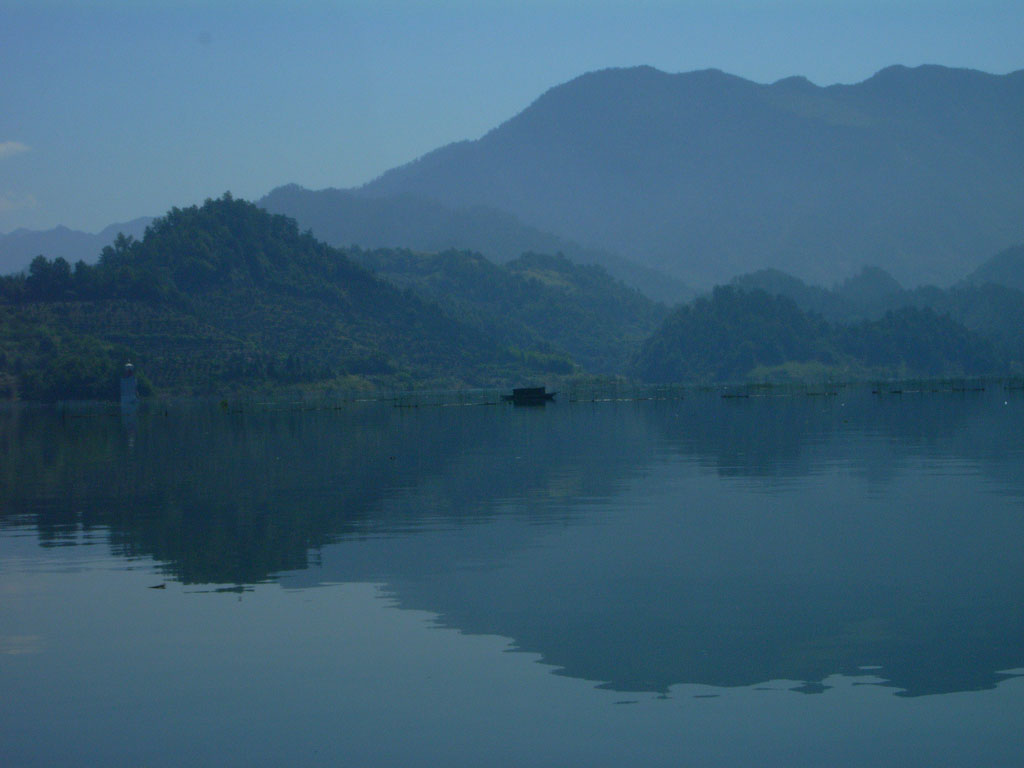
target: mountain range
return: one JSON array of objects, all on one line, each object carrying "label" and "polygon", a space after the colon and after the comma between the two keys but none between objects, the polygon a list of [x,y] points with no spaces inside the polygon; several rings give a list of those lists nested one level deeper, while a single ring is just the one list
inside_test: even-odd
[{"label": "mountain range", "polygon": [[725,282],[736,275],[772,266],[810,282],[828,285],[853,274],[866,264],[880,264],[904,284],[949,284],[994,253],[1024,239],[1024,70],[1003,76],[935,66],[893,66],[856,85],[817,86],[799,77],[762,85],[714,70],[670,75],[649,67],[595,71],[549,90],[519,114],[477,140],[454,143],[386,173],[357,190],[368,197],[414,196],[452,207],[483,205],[513,214],[529,226],[593,247],[611,251],[700,287]]},{"label": "mountain range", "polygon": [[127,222],[112,224],[94,234],[59,226],[49,230],[29,230],[22,227],[7,234],[0,234],[0,275],[18,272],[27,268],[34,257],[44,255],[50,258],[63,258],[71,264],[80,260],[90,263],[95,262],[104,247],[112,244],[119,232],[137,239],[141,238],[152,217],[140,217]]},{"label": "mountain range", "polygon": [[969,329],[1001,344],[1020,348],[1024,339],[1021,332],[1024,327],[1024,246],[1017,246],[996,254],[951,287],[944,289],[934,286],[922,286],[907,290],[887,272],[879,267],[868,267],[830,289],[806,284],[798,278],[775,269],[761,270],[734,278],[730,285],[745,291],[758,291],[791,299],[801,310],[818,315],[830,322],[846,324],[877,320],[904,307],[916,307],[949,316]]},{"label": "mountain range", "polygon": [[525,253],[561,254],[575,263],[601,265],[611,275],[636,288],[652,299],[671,304],[690,299],[696,294],[685,282],[662,271],[645,267],[618,254],[599,248],[587,248],[575,242],[524,224],[514,215],[483,205],[452,208],[438,202],[409,195],[387,198],[371,197],[340,189],[309,190],[293,184],[275,189],[256,203],[267,210],[294,218],[300,226],[331,245],[343,248],[356,245],[366,248],[402,248],[431,253],[453,250],[472,250],[497,263],[506,263]]},{"label": "mountain range", "polygon": [[[674,304],[736,276],[773,267],[814,285],[834,285],[870,265],[880,265],[904,285],[950,285],[994,254],[1024,240],[1024,70],[1004,75],[935,66],[892,66],[858,84],[819,87],[798,76],[763,85],[714,70],[670,74],[648,67],[595,71],[548,90],[523,111],[476,140],[447,145],[355,189],[307,190],[292,184],[272,190],[258,204],[288,216],[334,246],[397,247],[421,251],[472,250],[500,263],[526,252],[561,253],[574,262],[602,264],[609,273],[660,301]],[[0,274],[20,270],[37,254],[91,262],[119,230],[138,238],[149,219],[139,219],[90,235],[61,228],[42,233],[19,230],[0,237]]]}]

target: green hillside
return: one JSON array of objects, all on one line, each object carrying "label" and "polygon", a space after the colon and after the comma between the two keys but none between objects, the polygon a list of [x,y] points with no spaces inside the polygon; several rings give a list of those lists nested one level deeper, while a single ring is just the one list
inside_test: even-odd
[{"label": "green hillside", "polygon": [[379,276],[441,304],[452,315],[481,328],[504,343],[520,347],[550,347],[563,351],[590,373],[623,374],[637,345],[654,331],[668,310],[609,276],[602,267],[578,265],[559,255],[525,254],[500,266],[472,252],[451,251],[435,254],[419,254],[408,251],[380,250],[352,253],[352,257]]},{"label": "green hillside", "polygon": [[294,221],[227,195],[198,207],[176,209],[151,224],[141,242],[122,237],[103,251],[97,265],[36,258],[26,276],[10,276],[0,281],[3,345],[0,360],[0,386],[27,399],[114,396],[119,369],[129,357],[157,391],[172,394],[201,394],[284,386],[463,385],[496,384],[573,368],[564,356],[504,347],[480,328],[450,316],[437,306],[375,277],[341,252],[299,232]]},{"label": "green hillside", "polygon": [[905,306],[877,318],[848,324],[827,322],[819,315],[804,311],[789,297],[725,286],[673,312],[637,352],[632,372],[640,379],[652,382],[701,381],[732,381],[814,375],[836,378],[973,376],[1014,373],[1021,365],[1008,351],[948,316],[927,308]]}]

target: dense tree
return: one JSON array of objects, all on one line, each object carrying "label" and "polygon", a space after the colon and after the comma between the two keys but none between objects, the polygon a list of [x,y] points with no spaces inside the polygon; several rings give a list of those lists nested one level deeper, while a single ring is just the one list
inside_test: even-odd
[{"label": "dense tree", "polygon": [[757,366],[774,366],[785,362],[829,358],[831,354],[826,343],[827,325],[819,318],[802,312],[790,298],[770,295],[762,291],[745,292],[734,287],[723,286],[715,288],[712,293],[678,309],[668,317],[660,329],[642,345],[634,362],[634,372],[641,378],[648,381],[727,380],[740,378]]},{"label": "dense tree", "polygon": [[503,265],[494,264],[478,254],[465,251],[447,251],[435,254],[420,254],[405,250],[354,251],[353,258],[379,276],[441,304],[451,313],[511,345],[562,350],[589,372],[623,374],[636,345],[654,331],[667,309],[609,276],[602,267],[577,265],[562,256],[527,253]]},{"label": "dense tree", "polygon": [[980,375],[1013,370],[1013,363],[994,344],[946,315],[940,315],[928,308],[905,307],[885,314],[882,318],[850,324],[830,324],[818,316],[801,310],[791,298],[729,286],[716,288],[713,293],[675,311],[641,347],[634,361],[634,373],[646,381],[719,381],[742,380],[757,371],[764,372],[793,363],[815,363],[815,371],[829,371],[838,376],[875,375],[900,376]]},{"label": "dense tree", "polygon": [[[526,345],[516,350],[491,338],[481,327],[453,317],[434,303],[385,283],[351,261],[346,254],[299,232],[294,222],[227,195],[194,208],[175,209],[151,224],[140,242],[122,235],[103,251],[96,266],[37,258],[26,277],[4,279],[0,307],[13,321],[4,328],[9,360],[0,374],[16,376],[23,397],[79,397],[76,381],[91,380],[92,361],[104,356],[97,350],[130,349],[139,365],[163,391],[188,393],[221,391],[225,388],[361,381],[405,386],[420,381],[481,384],[525,378],[534,373],[573,368],[564,355]],[[41,328],[53,328],[69,343],[42,345],[32,340]]]},{"label": "dense tree", "polygon": [[881,270],[868,270],[833,290],[813,289],[777,271],[758,273],[671,312],[608,276],[602,268],[578,266],[559,255],[525,254],[499,267],[473,252],[416,253],[399,250],[337,250],[299,231],[295,222],[226,195],[152,221],[141,241],[122,235],[104,249],[96,266],[37,256],[25,274],[0,278],[0,388],[30,399],[115,397],[117,375],[128,358],[163,392],[189,394],[282,387],[507,385],[532,378],[568,375],[580,371],[632,374],[646,381],[718,381],[781,375],[800,365],[837,376],[960,375],[1020,372],[1023,359],[1024,292],[991,283],[905,291]]}]

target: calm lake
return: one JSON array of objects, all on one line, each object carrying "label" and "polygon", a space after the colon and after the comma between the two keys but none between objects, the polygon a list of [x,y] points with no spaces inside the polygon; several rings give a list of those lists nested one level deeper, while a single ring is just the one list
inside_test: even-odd
[{"label": "calm lake", "polygon": [[921,765],[1020,765],[1024,751],[1024,393],[993,384],[984,391],[872,394],[869,388],[840,389],[837,395],[725,398],[696,391],[680,400],[418,408],[352,404],[334,410],[225,412],[214,406],[143,406],[136,414],[96,407],[0,410],[0,761],[6,766],[218,766]]}]

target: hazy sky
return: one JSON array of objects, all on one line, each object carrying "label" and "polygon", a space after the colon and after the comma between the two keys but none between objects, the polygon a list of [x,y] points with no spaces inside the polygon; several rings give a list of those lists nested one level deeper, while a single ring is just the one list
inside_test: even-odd
[{"label": "hazy sky", "polygon": [[933,63],[1004,73],[1024,68],[1024,0],[687,0],[656,2],[644,0],[428,0],[249,1],[204,0],[0,0],[0,232],[62,224],[93,232],[111,223],[195,203],[227,191],[254,200],[280,184],[295,182],[311,188],[355,186],[445,143],[479,136],[523,109],[546,89],[593,69],[647,64],[672,73],[713,67],[763,83],[800,73],[820,85],[859,82],[887,65]]}]

